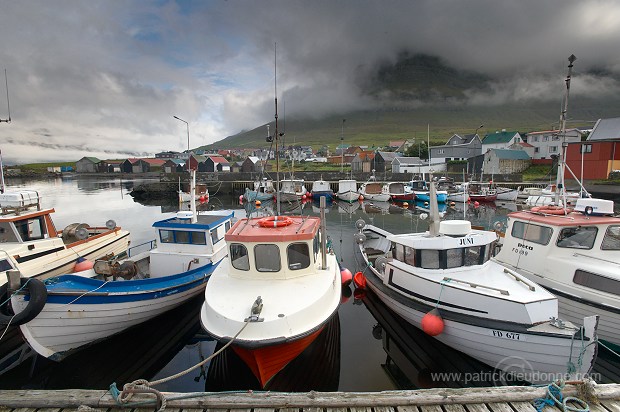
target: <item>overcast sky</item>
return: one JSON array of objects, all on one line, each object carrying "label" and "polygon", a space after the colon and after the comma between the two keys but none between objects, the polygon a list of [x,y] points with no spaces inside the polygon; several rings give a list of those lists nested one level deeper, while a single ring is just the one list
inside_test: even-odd
[{"label": "overcast sky", "polygon": [[[277,83],[279,99],[286,98],[286,116],[337,114],[378,104],[361,95],[356,79],[373,73],[379,63],[394,60],[399,52],[424,53],[439,56],[448,65],[491,75],[500,80],[482,95],[475,91],[468,93],[472,103],[537,98],[560,99],[569,54],[578,56],[570,95],[618,94],[620,67],[620,1],[548,0],[309,0],[147,1],[115,0],[0,0],[0,69],[7,69],[12,123],[0,123],[0,148],[6,163],[78,159],[82,157],[117,158],[152,155],[163,150],[186,150],[187,144],[186,124],[173,118],[173,114],[189,122],[191,148],[273,121],[274,71],[274,46],[277,42]],[[4,78],[0,83],[0,119],[8,119]],[[585,74],[597,68],[602,78]]]}]

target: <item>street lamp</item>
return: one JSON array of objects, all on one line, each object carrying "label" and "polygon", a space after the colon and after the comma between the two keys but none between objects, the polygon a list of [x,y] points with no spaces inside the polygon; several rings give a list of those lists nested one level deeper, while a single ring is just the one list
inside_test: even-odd
[{"label": "street lamp", "polygon": [[176,116],[172,116],[176,119],[185,123],[187,128],[187,132],[188,150],[188,155],[189,157],[190,147],[190,141],[189,126],[188,122]]},{"label": "street lamp", "polygon": [[479,126],[475,131],[474,136],[477,135],[478,131],[485,126],[483,124]]}]

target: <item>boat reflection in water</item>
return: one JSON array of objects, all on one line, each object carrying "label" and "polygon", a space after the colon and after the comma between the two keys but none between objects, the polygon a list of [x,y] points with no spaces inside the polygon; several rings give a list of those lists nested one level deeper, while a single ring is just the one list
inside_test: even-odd
[{"label": "boat reflection in water", "polygon": [[173,359],[186,344],[200,329],[198,318],[203,299],[201,295],[180,306],[159,316],[67,357],[61,362],[55,362],[40,356],[27,357],[25,361],[0,376],[0,388],[5,389],[69,389],[73,388],[108,389],[111,383],[115,382],[120,389],[126,383],[139,379],[149,380]]},{"label": "boat reflection in water", "polygon": [[381,365],[387,375],[399,389],[418,389],[442,387],[463,387],[490,386],[510,383],[496,380],[492,378],[505,378],[504,374],[494,374],[494,369],[438,341],[417,328],[413,327],[406,321],[392,311],[370,290],[366,290],[361,296],[361,300],[378,323],[373,327],[372,334],[375,339],[381,339],[387,356],[385,363]]},{"label": "boat reflection in water", "polygon": [[[205,392],[236,390],[266,390],[284,392],[332,391],[338,390],[340,375],[340,357],[341,353],[340,340],[340,321],[337,313],[326,325],[321,333],[305,350],[274,376],[262,387],[258,380],[249,368],[234,351],[229,347],[210,361],[205,384]],[[214,351],[218,351],[223,345],[219,342]]]}]

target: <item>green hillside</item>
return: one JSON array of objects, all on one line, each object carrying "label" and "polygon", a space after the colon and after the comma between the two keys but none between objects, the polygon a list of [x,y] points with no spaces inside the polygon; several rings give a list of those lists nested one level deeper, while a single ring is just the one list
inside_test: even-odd
[{"label": "green hillside", "polygon": [[[361,87],[370,96],[382,101],[380,110],[335,114],[329,118],[318,119],[286,118],[285,144],[298,144],[311,145],[316,148],[326,144],[332,149],[340,143],[342,119],[346,119],[344,126],[344,143],[357,145],[382,146],[391,140],[418,139],[427,140],[427,127],[430,127],[430,144],[444,144],[453,133],[472,134],[482,124],[481,135],[503,129],[519,131],[523,133],[534,130],[544,130],[557,127],[563,90],[558,90],[558,97],[547,102],[535,102],[497,106],[489,105],[474,106],[465,103],[465,91],[469,89],[485,90],[489,80],[486,76],[457,70],[444,65],[440,60],[432,56],[403,54],[395,65],[381,64],[372,78],[366,79]],[[617,117],[620,98],[615,101],[598,101],[573,98],[570,103],[569,118],[580,120],[568,123],[568,127],[592,126],[594,121],[602,117]],[[254,129],[228,137],[205,148],[267,148],[265,124]],[[270,130],[274,131],[274,122],[270,121]],[[421,100],[425,102],[424,107],[418,107]]]}]

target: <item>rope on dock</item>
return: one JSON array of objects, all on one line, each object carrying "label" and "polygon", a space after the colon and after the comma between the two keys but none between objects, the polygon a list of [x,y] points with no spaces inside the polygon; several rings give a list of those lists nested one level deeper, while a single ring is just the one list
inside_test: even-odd
[{"label": "rope on dock", "polygon": [[[588,404],[583,400],[579,398],[571,396],[564,398],[562,394],[562,390],[565,385],[565,381],[552,382],[547,387],[547,392],[545,398],[538,398],[533,401],[533,405],[537,410],[538,412],[542,412],[546,406],[552,406],[557,405],[562,411],[577,412],[589,412],[590,410]],[[570,401],[576,403],[581,407],[574,407],[567,404]],[[581,384],[586,384],[586,382],[582,382]]]},{"label": "rope on dock", "polygon": [[[156,412],[162,412],[166,407],[167,402],[164,394],[151,387],[173,380],[186,374],[202,366],[218,355],[231,345],[251,321],[249,318],[244,321],[244,324],[234,337],[227,342],[224,346],[210,356],[193,366],[185,370],[171,376],[151,382],[144,379],[139,379],[124,385],[122,391],[119,391],[114,381],[110,386],[108,390],[118,405],[124,407],[133,407],[153,404],[156,401],[157,408]],[[157,397],[155,401],[129,402],[135,393],[153,394]],[[192,396],[197,397],[201,395],[197,394]]]}]

